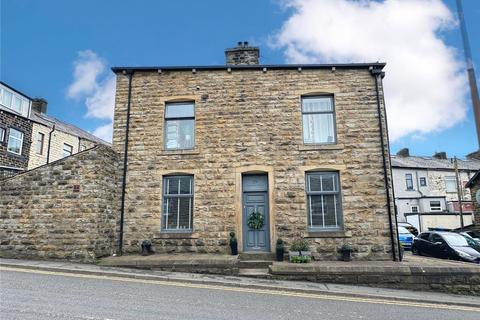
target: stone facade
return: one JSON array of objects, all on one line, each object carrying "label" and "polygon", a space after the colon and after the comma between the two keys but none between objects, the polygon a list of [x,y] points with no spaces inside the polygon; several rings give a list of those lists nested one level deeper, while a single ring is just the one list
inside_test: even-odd
[{"label": "stone facade", "polygon": [[[45,164],[47,163],[47,155],[49,158],[49,163],[60,159],[64,157],[63,150],[65,143],[72,147],[72,154],[94,147],[97,143],[87,139],[82,138],[76,135],[71,134],[58,130],[52,130],[52,128],[39,123],[34,123],[32,128],[33,136],[32,134],[34,140],[30,152],[28,166],[29,170]],[[43,147],[41,153],[37,153],[38,133],[42,133],[44,138]],[[49,143],[50,136],[52,141]],[[50,152],[47,151],[50,146]]]},{"label": "stone facade", "polygon": [[23,173],[0,182],[0,257],[8,257],[32,259],[64,259],[91,262],[98,257],[109,255],[115,251],[115,227],[118,210],[116,197],[117,175],[117,155],[107,146],[98,146],[75,155]]},{"label": "stone facade", "polygon": [[[142,240],[151,239],[157,252],[228,252],[228,233],[235,230],[242,252],[242,174],[263,172],[268,175],[270,251],[274,251],[276,239],[281,238],[289,245],[296,238],[305,237],[318,259],[336,259],[340,247],[347,242],[353,245],[355,259],[387,260],[392,259],[390,232],[382,153],[387,157],[387,173],[389,186],[391,181],[387,147],[382,150],[380,142],[381,134],[387,142],[381,82],[379,95],[382,113],[383,133],[379,129],[375,80],[368,65],[302,68],[288,67],[267,70],[260,66],[185,69],[130,69],[124,74],[122,68],[115,68],[117,79],[113,148],[123,157],[124,153],[129,85],[129,72],[133,72],[131,87],[131,104],[128,146],[128,163],[125,200],[124,246],[125,252],[136,252]],[[323,170],[339,172],[344,226],[342,230],[334,232],[310,232],[307,226],[307,201],[305,186],[305,173]],[[163,176],[171,174],[188,174],[194,176],[193,228],[192,233],[170,233],[161,231]],[[302,133],[301,97],[314,94],[329,94],[334,95],[337,143],[328,145],[303,145]],[[164,148],[165,103],[180,101],[195,101],[195,149],[172,151]]]},{"label": "stone facade", "polygon": [[[2,142],[0,140],[0,180],[18,173],[28,168],[28,158],[30,150],[32,135],[32,122],[28,118],[12,113],[8,111],[0,110],[0,128],[5,129],[5,136]],[[13,128],[23,133],[23,139],[22,150],[20,155],[7,151],[9,132],[10,128]]]},{"label": "stone facade", "polygon": [[476,229],[480,231],[480,176],[480,171],[479,171],[469,180],[466,186],[468,188],[469,188],[472,195],[473,213],[473,221]]}]

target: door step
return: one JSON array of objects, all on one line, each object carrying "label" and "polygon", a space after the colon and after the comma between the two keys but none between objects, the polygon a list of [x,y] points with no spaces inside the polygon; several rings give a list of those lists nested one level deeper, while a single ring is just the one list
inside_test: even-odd
[{"label": "door step", "polygon": [[239,254],[239,259],[242,261],[274,261],[275,257],[275,253],[265,252],[243,252]]},{"label": "door step", "polygon": [[268,267],[274,262],[271,260],[242,260],[241,258],[238,264],[238,265],[240,269],[268,269]]},{"label": "door step", "polygon": [[240,269],[239,272],[239,276],[251,277],[258,278],[270,278],[271,276],[269,273],[269,269],[267,268],[255,268],[253,269]]}]

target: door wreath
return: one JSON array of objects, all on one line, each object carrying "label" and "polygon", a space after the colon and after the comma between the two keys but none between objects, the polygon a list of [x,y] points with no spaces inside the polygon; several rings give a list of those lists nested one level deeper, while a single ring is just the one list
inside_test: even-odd
[{"label": "door wreath", "polygon": [[253,212],[251,213],[250,213],[247,219],[247,224],[250,228],[255,229],[257,230],[262,228],[264,224],[264,216],[259,212]]}]

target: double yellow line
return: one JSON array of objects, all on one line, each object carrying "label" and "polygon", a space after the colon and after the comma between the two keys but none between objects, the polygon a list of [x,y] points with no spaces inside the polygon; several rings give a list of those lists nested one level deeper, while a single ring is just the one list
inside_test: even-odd
[{"label": "double yellow line", "polygon": [[281,290],[259,289],[255,288],[233,287],[220,285],[202,284],[164,280],[151,280],[110,276],[94,275],[71,273],[55,271],[38,270],[0,266],[0,271],[6,271],[19,272],[68,277],[126,282],[168,286],[190,288],[214,290],[236,292],[280,296],[325,300],[341,301],[401,306],[459,311],[476,312],[480,314],[480,308],[467,306],[417,302],[372,298],[365,298],[324,294],[308,293],[296,292]]}]

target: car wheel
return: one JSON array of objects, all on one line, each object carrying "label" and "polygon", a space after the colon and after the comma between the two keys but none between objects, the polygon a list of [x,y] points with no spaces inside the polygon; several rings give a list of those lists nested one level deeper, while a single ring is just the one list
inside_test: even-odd
[{"label": "car wheel", "polygon": [[414,248],[413,246],[411,250],[413,255],[420,255],[420,254],[419,250],[415,247]]}]

